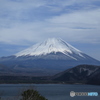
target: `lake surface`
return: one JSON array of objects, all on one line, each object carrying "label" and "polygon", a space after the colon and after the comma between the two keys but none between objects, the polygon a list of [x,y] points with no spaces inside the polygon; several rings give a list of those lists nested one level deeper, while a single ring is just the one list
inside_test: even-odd
[{"label": "lake surface", "polygon": [[[45,97],[49,100],[100,100],[100,86],[90,85],[77,85],[79,84],[75,85],[61,84],[0,84],[0,95],[2,98],[2,100],[18,100],[20,98],[20,94],[23,93],[21,92],[30,88],[33,88],[37,90],[37,92],[38,90],[40,94]],[[71,97],[70,94],[71,91],[78,92],[98,92],[99,95],[97,96],[92,96],[94,97],[88,96],[79,96]]]}]

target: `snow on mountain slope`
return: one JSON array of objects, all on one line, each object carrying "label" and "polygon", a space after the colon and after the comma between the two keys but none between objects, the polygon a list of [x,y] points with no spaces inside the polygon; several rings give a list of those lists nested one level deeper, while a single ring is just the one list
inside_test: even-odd
[{"label": "snow on mountain slope", "polygon": [[52,38],[50,38],[41,43],[38,43],[29,48],[22,51],[14,55],[17,57],[22,56],[27,56],[25,55],[32,56],[36,56],[45,55],[50,53],[54,53],[57,54],[55,53],[60,52],[68,56],[73,59],[77,60],[77,59],[70,55],[68,54],[77,54],[77,55],[82,57],[85,58],[82,54],[83,53],[79,50],[75,48],[69,44],[60,39]]}]

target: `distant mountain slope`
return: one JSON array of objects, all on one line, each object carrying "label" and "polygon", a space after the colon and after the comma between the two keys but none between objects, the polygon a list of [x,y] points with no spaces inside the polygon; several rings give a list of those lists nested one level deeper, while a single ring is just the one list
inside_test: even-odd
[{"label": "distant mountain slope", "polygon": [[51,78],[53,79],[51,80],[55,81],[69,83],[79,83],[94,84],[99,84],[100,86],[100,66],[88,65],[81,65],[77,66],[73,68],[67,70],[57,74]]},{"label": "distant mountain slope", "polygon": [[83,64],[100,65],[100,61],[97,60],[89,56],[72,46],[64,41],[60,39],[52,38],[50,38],[41,43],[39,43],[16,54],[11,56],[5,57],[1,57],[0,60],[0,64],[2,64],[13,70],[15,72],[19,73],[19,72],[24,74],[27,75],[43,76],[47,76],[56,74],[57,73],[65,70],[69,68],[71,68],[77,65]]}]

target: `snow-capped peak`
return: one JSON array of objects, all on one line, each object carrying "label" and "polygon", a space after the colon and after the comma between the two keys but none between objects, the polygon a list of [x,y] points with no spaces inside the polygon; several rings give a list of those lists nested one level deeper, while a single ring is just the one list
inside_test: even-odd
[{"label": "snow-capped peak", "polygon": [[28,55],[33,56],[45,55],[53,52],[53,53],[57,54],[55,53],[60,52],[74,59],[76,59],[67,54],[74,54],[72,53],[76,54],[80,55],[78,56],[85,57],[81,54],[82,52],[81,51],[75,48],[69,44],[60,39],[56,38],[58,39],[54,38],[50,38],[41,43],[38,43],[29,48],[22,51],[14,55],[18,57],[20,56],[24,56]]}]

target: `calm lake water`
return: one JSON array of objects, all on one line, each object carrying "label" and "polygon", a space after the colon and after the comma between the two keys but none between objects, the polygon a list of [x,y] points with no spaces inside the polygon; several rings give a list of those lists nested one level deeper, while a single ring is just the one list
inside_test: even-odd
[{"label": "calm lake water", "polygon": [[[60,84],[0,84],[0,95],[2,98],[2,100],[18,100],[22,91],[26,90],[30,88],[33,88],[39,91],[40,94],[45,97],[49,100],[100,100],[100,91],[100,86],[90,85],[76,85]],[[89,96],[80,96],[70,97],[70,91],[81,92],[98,92],[99,94],[98,96],[91,97]]]}]

